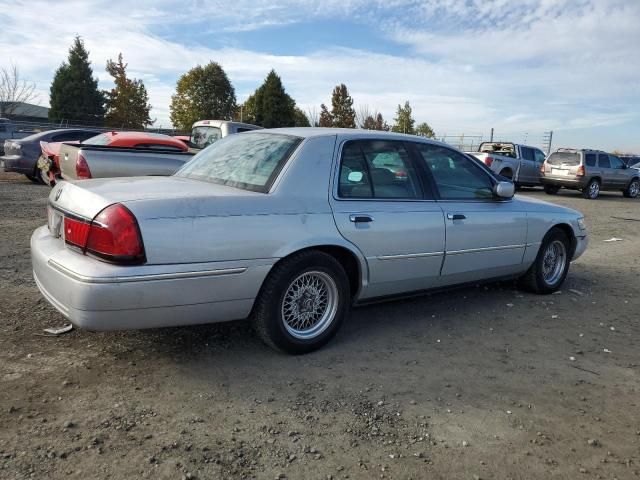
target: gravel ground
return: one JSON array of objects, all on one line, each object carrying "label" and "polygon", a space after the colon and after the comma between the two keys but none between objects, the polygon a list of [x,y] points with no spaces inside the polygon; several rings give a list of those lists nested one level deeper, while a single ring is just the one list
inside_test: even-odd
[{"label": "gravel ground", "polygon": [[[0,478],[169,478],[278,478],[527,479],[584,478],[623,479],[640,477],[640,328],[639,323],[640,201],[627,200],[617,193],[605,193],[598,201],[587,201],[573,191],[550,197],[536,189],[521,192],[584,211],[592,242],[586,254],[573,265],[561,294],[538,296],[518,291],[511,283],[493,284],[356,309],[337,337],[324,350],[295,358],[275,353],[253,337],[247,322],[134,332],[96,333],[75,330],[59,337],[41,337],[43,327],[64,325],[65,321],[39,294],[30,271],[29,236],[44,221],[47,189],[13,174],[0,175]],[[611,237],[622,238],[620,242],[604,242]]]}]

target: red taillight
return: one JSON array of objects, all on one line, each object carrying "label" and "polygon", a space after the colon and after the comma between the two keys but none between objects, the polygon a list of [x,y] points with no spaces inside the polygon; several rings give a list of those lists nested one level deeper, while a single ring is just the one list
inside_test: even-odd
[{"label": "red taillight", "polygon": [[91,179],[92,177],[91,172],[84,156],[79,152],[76,163],[76,175],[78,179]]},{"label": "red taillight", "polygon": [[120,204],[113,204],[102,211],[92,220],[86,245],[87,252],[112,261],[121,262],[139,262],[144,261],[144,249],[138,225],[134,216],[127,208]]},{"label": "red taillight", "polygon": [[545,165],[544,163],[540,166],[540,170],[539,168],[541,174],[544,174],[545,172]]},{"label": "red taillight", "polygon": [[585,174],[585,170],[584,165],[580,165],[577,170],[576,176],[584,176]]},{"label": "red taillight", "polygon": [[64,217],[65,241],[70,244],[80,248],[85,252],[115,263],[141,263],[145,261],[145,254],[138,224],[134,216],[127,208],[120,204],[114,204],[102,210],[91,222]]},{"label": "red taillight", "polygon": [[90,223],[82,220],[78,220],[70,217],[64,217],[64,231],[65,241],[70,244],[83,249],[85,247],[90,227]]},{"label": "red taillight", "polygon": [[494,158],[490,157],[485,157],[484,162],[486,166],[490,167],[492,164],[494,160]]}]

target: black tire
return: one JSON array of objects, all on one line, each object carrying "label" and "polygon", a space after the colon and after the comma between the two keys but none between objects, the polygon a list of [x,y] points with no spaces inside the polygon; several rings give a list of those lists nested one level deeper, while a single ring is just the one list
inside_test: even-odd
[{"label": "black tire", "polygon": [[543,186],[545,194],[554,195],[558,193],[561,187],[556,185],[552,185],[546,184]]},{"label": "black tire", "polygon": [[34,172],[34,175],[29,174],[25,174],[26,178],[27,178],[32,182],[37,184],[41,184],[43,183],[42,180],[37,172]]},{"label": "black tire", "polygon": [[633,179],[629,184],[625,190],[623,192],[624,197],[629,198],[637,198],[640,192],[640,180],[638,179]]},{"label": "black tire", "polygon": [[[519,287],[524,290],[540,294],[549,294],[557,291],[564,281],[568,272],[572,253],[571,244],[566,234],[561,230],[557,228],[552,228],[544,237],[536,258],[534,262],[529,269],[518,281]],[[565,258],[562,271],[558,271],[557,275],[552,282],[546,281],[543,271],[545,260],[545,254],[549,246],[553,243],[559,241],[564,245]]]},{"label": "black tire", "polygon": [[600,184],[599,180],[595,179],[591,179],[587,185],[582,191],[582,194],[585,199],[595,200],[599,196],[600,190]]},{"label": "black tire", "polygon": [[[260,338],[268,345],[278,350],[292,354],[303,354],[316,350],[328,342],[337,332],[346,318],[350,305],[350,291],[348,277],[340,263],[333,257],[323,252],[312,250],[306,250],[283,260],[273,268],[263,284],[253,309],[251,318],[254,329]],[[291,325],[286,323],[283,316],[283,305],[288,289],[305,273],[315,275],[319,274],[331,279],[337,295],[335,303],[335,313],[327,322],[325,328],[312,337],[308,338],[300,338],[291,333]]]}]

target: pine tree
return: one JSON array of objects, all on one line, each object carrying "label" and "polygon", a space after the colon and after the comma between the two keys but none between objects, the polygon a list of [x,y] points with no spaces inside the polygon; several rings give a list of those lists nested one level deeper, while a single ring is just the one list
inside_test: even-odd
[{"label": "pine tree", "polygon": [[55,73],[50,89],[50,100],[49,119],[54,122],[68,121],[70,123],[82,123],[94,125],[102,125],[104,118],[104,107],[105,99],[103,94],[98,88],[98,80],[93,77],[93,73],[89,59],[89,53],[85,48],[81,38],[76,36],[73,44],[69,51],[68,61],[62,63]]},{"label": "pine tree", "polygon": [[150,117],[151,106],[148,101],[148,95],[142,80],[128,78],[126,72],[127,64],[123,63],[123,58],[121,52],[116,63],[112,60],[107,61],[106,70],[113,78],[115,87],[109,91],[105,91],[107,112],[105,116],[106,126],[124,128],[141,129],[153,123]]},{"label": "pine tree", "polygon": [[235,91],[222,67],[217,62],[211,62],[203,67],[199,65],[193,68],[179,78],[176,87],[176,93],[171,97],[170,112],[170,118],[174,126],[183,130],[190,130],[193,123],[200,120],[211,119],[229,120],[233,118],[237,109]]},{"label": "pine tree", "polygon": [[386,121],[385,122],[381,113],[376,114],[375,126],[375,130],[384,131],[388,131],[391,129],[390,128]]},{"label": "pine tree", "polygon": [[257,89],[253,95],[255,103],[255,124],[267,128],[291,127],[296,125],[295,102],[286,92],[279,77],[273,69],[267,76],[263,84]]},{"label": "pine tree", "polygon": [[301,109],[296,106],[297,107],[294,107],[295,123],[295,127],[310,127],[311,125],[306,115]]},{"label": "pine tree", "polygon": [[321,109],[319,119],[319,126],[322,127],[332,127],[333,125],[333,121],[331,113],[328,110],[325,104],[321,104]]},{"label": "pine tree", "polygon": [[406,101],[404,106],[398,105],[396,116],[394,119],[395,123],[391,131],[396,132],[410,134],[415,134],[415,130],[414,127],[415,121],[412,116],[412,110],[408,101]]},{"label": "pine tree", "polygon": [[429,126],[427,122],[423,122],[417,126],[415,131],[416,135],[422,136],[430,138],[435,138],[435,133],[431,127]]},{"label": "pine tree", "polygon": [[332,125],[335,127],[348,128],[356,128],[356,113],[353,107],[353,99],[349,94],[345,84],[340,84],[335,87],[332,94],[332,108],[331,112],[332,120]]}]

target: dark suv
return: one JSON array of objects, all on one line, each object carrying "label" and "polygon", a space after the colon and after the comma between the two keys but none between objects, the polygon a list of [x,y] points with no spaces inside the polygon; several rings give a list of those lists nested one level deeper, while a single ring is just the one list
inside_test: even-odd
[{"label": "dark suv", "polygon": [[582,150],[562,148],[548,156],[541,168],[541,182],[543,183],[545,192],[549,194],[556,194],[561,187],[582,191],[584,198],[596,200],[601,190],[622,191],[625,197],[636,198],[640,192],[640,171],[630,168],[616,156],[602,151],[583,149]]}]

